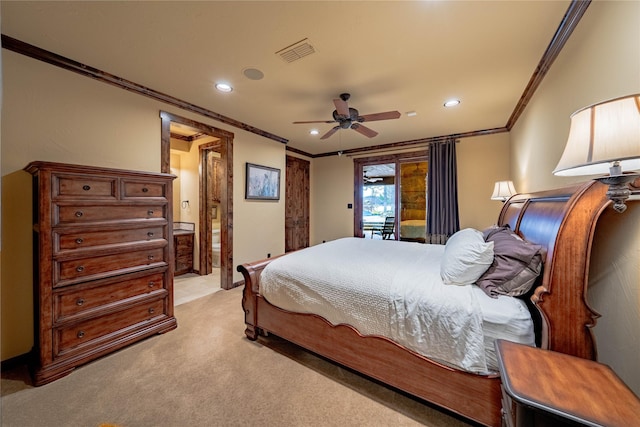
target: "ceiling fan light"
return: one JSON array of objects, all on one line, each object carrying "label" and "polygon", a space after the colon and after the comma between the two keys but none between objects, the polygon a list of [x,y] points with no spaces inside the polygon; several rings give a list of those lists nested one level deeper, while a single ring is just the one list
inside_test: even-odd
[{"label": "ceiling fan light", "polygon": [[453,107],[459,105],[461,101],[458,99],[449,99],[451,100],[447,100],[444,104],[444,107],[451,108],[449,107]]},{"label": "ceiling fan light", "polygon": [[316,129],[312,129],[308,132],[312,135],[318,135],[319,133],[320,132]]}]

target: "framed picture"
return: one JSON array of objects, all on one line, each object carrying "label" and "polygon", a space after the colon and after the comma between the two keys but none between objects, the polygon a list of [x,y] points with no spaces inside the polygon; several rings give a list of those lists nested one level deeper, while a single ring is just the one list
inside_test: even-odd
[{"label": "framed picture", "polygon": [[249,163],[246,163],[246,184],[245,197],[246,199],[269,200],[279,200],[280,196],[280,169],[273,168]]}]

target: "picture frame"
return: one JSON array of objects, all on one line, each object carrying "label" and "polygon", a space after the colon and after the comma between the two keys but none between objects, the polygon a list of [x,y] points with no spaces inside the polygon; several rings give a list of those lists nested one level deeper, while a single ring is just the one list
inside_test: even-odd
[{"label": "picture frame", "polygon": [[280,200],[280,169],[250,163],[246,163],[246,176],[245,199],[262,200]]}]

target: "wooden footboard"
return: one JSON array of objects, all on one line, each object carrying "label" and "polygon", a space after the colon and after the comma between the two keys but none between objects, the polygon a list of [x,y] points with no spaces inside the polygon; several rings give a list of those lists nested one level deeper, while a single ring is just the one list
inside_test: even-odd
[{"label": "wooden footboard", "polygon": [[243,304],[247,326],[245,332],[250,339],[256,339],[259,333],[269,332],[327,358],[375,379],[485,425],[498,427],[501,423],[501,401],[500,380],[497,375],[484,376],[463,372],[437,363],[383,337],[362,336],[352,327],[345,325],[334,326],[319,316],[289,312],[273,306],[255,292],[248,279],[258,277],[259,273],[271,260],[238,266],[245,277],[246,283],[243,296]]},{"label": "wooden footboard", "polygon": [[[334,326],[319,316],[288,312],[272,305],[259,295],[260,274],[272,259],[237,266],[245,280],[242,305],[245,313],[246,336],[253,341],[263,332],[269,332],[343,365],[477,422],[489,426],[501,426],[501,401],[500,378],[495,375],[484,376],[460,371],[435,362],[383,337],[362,336],[352,327],[345,325]],[[528,240],[544,246],[548,250],[543,277],[531,300],[542,317],[543,347],[593,360],[596,354],[595,345],[590,329],[594,325],[597,314],[590,309],[585,299],[591,246],[596,223],[601,212],[609,203],[605,196],[606,187],[596,182],[590,182],[584,185],[556,190],[515,196],[503,205],[498,224],[508,224]]]}]

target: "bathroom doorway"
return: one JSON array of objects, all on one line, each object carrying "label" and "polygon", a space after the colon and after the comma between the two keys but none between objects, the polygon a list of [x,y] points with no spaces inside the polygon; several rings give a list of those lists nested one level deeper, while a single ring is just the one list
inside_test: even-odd
[{"label": "bathroom doorway", "polygon": [[220,288],[231,289],[233,284],[232,228],[232,183],[231,179],[232,163],[233,134],[223,130],[169,113],[161,112],[162,130],[162,146],[161,153],[162,171],[177,174],[171,161],[176,159],[176,152],[192,153],[185,157],[179,176],[175,181],[182,180],[179,187],[185,190],[178,197],[174,196],[174,220],[186,218],[194,225],[194,272],[201,276],[210,274],[217,264],[219,266]]}]

